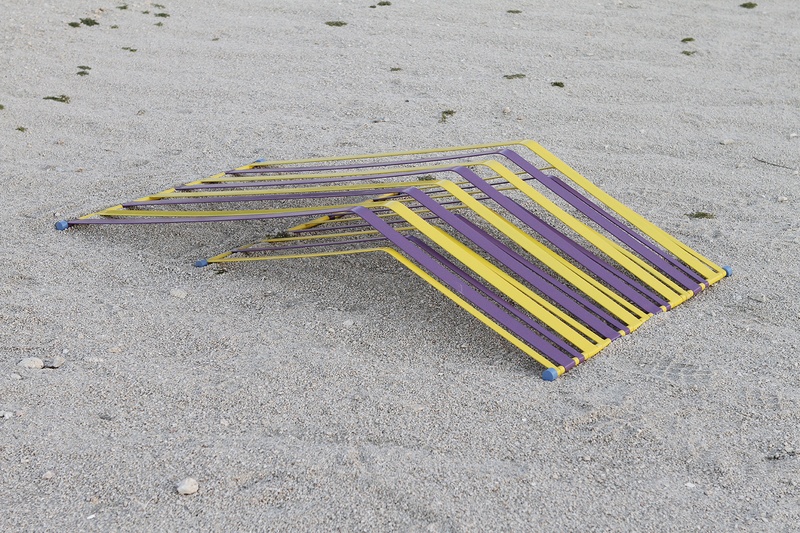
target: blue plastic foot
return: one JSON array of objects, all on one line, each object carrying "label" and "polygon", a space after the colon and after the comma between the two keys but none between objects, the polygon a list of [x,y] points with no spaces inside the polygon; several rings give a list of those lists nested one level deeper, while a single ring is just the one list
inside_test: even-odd
[{"label": "blue plastic foot", "polygon": [[259,163],[264,162],[267,160],[263,158],[261,158],[256,160],[255,159],[254,163]]},{"label": "blue plastic foot", "polygon": [[732,276],[732,268],[729,266],[722,266],[723,270],[725,271],[727,276],[730,277]]},{"label": "blue plastic foot", "polygon": [[69,227],[69,223],[65,220],[62,220],[55,223],[55,229],[60,231],[64,231],[65,230]]},{"label": "blue plastic foot", "polygon": [[201,260],[197,260],[194,264],[195,267],[201,268],[206,266],[209,264],[207,260],[205,259],[199,259]]},{"label": "blue plastic foot", "polygon": [[553,381],[557,379],[559,375],[557,370],[554,368],[547,368],[542,374],[542,379],[546,381]]}]

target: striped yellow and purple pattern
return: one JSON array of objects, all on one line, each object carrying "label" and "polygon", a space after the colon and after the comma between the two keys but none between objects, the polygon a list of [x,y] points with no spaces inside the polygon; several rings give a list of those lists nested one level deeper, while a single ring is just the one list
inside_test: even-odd
[{"label": "striped yellow and purple pattern", "polygon": [[283,161],[260,161],[77,218],[56,223],[57,229],[94,224],[147,224],[282,219],[302,220],[276,235],[199,261],[195,265],[381,252],[393,257],[523,352],[544,365],[543,379],[552,380],[595,355],[613,340],[630,333],[655,314],[673,308],[730,273],[610,196],[534,141],[526,140],[430,150]]}]

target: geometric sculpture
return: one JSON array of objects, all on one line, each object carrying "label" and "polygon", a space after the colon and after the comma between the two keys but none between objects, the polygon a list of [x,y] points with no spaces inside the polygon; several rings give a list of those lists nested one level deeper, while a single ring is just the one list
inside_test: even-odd
[{"label": "geometric sculpture", "polygon": [[[197,262],[197,267],[213,263],[278,260],[348,254],[379,253],[390,255],[544,367],[543,378],[550,381],[592,357],[615,339],[630,333],[655,314],[671,309],[730,274],[730,267],[720,267],[611,197],[532,140],[430,150],[272,162],[260,161],[55,225],[57,229],[93,224],[135,224],[217,222],[258,219],[304,219],[278,234]],[[292,205],[275,207],[275,201]]]}]

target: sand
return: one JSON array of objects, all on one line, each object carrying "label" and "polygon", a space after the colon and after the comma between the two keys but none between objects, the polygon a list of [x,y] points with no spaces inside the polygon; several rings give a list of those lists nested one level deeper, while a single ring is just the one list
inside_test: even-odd
[{"label": "sand", "polygon": [[[732,1],[577,0],[432,2],[401,0],[371,9],[370,2],[242,1],[144,2],[55,2],[6,2],[0,14],[0,159],[2,210],[0,292],[0,529],[37,531],[276,530],[577,531],[796,530],[800,514],[800,391],[798,386],[800,203],[800,14],[796,0],[765,0],[749,10]],[[192,262],[283,228],[276,222],[53,230],[53,223],[255,160],[374,152],[522,139],[535,139],[623,202],[720,264],[731,265],[735,275],[643,327],[552,384],[539,379],[541,368],[400,266],[374,258],[358,257],[195,269]],[[67,359],[59,369],[22,369],[16,364],[25,357],[52,358]],[[179,495],[175,487],[189,476],[200,484],[196,495]],[[715,214],[715,219],[689,219],[697,210]],[[67,25],[91,17],[98,25]],[[70,103],[43,99],[64,94]]]}]

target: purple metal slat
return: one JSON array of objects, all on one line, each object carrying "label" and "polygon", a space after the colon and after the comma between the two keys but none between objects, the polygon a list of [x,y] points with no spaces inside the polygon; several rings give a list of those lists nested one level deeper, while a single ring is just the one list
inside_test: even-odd
[{"label": "purple metal slat", "polygon": [[419,264],[437,277],[455,292],[460,295],[545,356],[557,364],[569,369],[575,366],[575,362],[570,358],[530,330],[475,290],[467,281],[444,267],[402,235],[394,230],[368,209],[363,207],[355,207],[352,211],[362,217],[386,237],[401,250],[406,253]]},{"label": "purple metal slat", "polygon": [[[90,219],[74,219],[68,221],[68,226],[81,225],[119,224],[126,225],[149,224],[186,223],[221,222],[234,221],[261,220],[308,216],[313,216],[337,214],[337,215],[348,214],[348,208],[341,208],[337,209],[317,209],[299,212],[238,215],[205,216],[195,217],[156,217],[142,218],[127,216],[116,218]],[[146,215],[147,211],[142,211],[142,215]]]},{"label": "purple metal slat", "polygon": [[[446,167],[442,169],[430,170],[421,170],[394,172],[390,172],[365,176],[353,176],[345,174],[335,178],[322,178],[302,180],[279,180],[264,182],[235,182],[215,183],[195,185],[183,185],[173,187],[177,191],[185,191],[211,189],[231,189],[265,187],[275,187],[291,185],[313,185],[331,183],[356,181],[377,180],[389,178],[431,174],[437,172],[447,171],[459,165],[454,165],[451,167]],[[496,180],[500,183],[509,183],[505,179],[499,176],[495,176],[486,180],[492,182]],[[519,176],[521,180],[528,181],[535,179],[533,176]]]},{"label": "purple metal slat", "polygon": [[504,299],[486,285],[451,261],[420,239],[414,236],[409,236],[408,239],[450,270],[451,270],[477,288],[497,304],[543,336],[552,343],[580,361],[585,361],[585,357],[570,344],[566,342],[560,337],[545,326],[534,320],[528,315]]},{"label": "purple metal slat", "polygon": [[[505,248],[507,252],[517,260],[546,279],[558,289],[572,299],[580,304],[612,326],[617,331],[623,331],[628,335],[630,332],[629,328],[615,317],[609,314],[607,311],[593,303],[590,299],[585,298],[583,294],[557,279],[538,267],[510,248],[501,243],[499,244]],[[479,233],[491,238],[489,234],[481,228],[460,215],[456,215],[463,223],[469,226]]]},{"label": "purple metal slat", "polygon": [[262,187],[272,187],[306,185],[315,185],[331,183],[359,181],[363,181],[375,179],[378,180],[393,177],[399,177],[424,174],[427,173],[423,171],[408,171],[404,172],[392,172],[363,176],[342,175],[335,177],[296,180],[290,179],[282,180],[235,182],[212,183],[193,185],[183,185],[175,187],[175,190],[182,191],[213,189],[247,188]]},{"label": "purple metal slat", "polygon": [[[152,217],[146,218],[147,210],[142,210],[142,219],[128,215],[113,219],[113,215],[104,215],[110,218],[92,219],[74,219],[58,222],[59,225],[66,221],[67,226],[57,228],[63,230],[70,226],[79,225],[101,225],[105,224],[120,225],[154,224],[220,222],[233,221],[261,220],[306,216],[337,215],[330,218],[334,219],[349,214],[348,208],[333,209],[322,208],[298,212],[243,215],[233,215],[202,217],[191,217],[187,216],[175,217]],[[440,205],[459,204],[459,200],[440,202]],[[388,209],[372,209],[377,213],[387,213]],[[481,201],[487,198],[475,198]]]},{"label": "purple metal slat", "polygon": [[310,243],[304,244],[279,246],[261,247],[252,247],[240,248],[232,250],[231,253],[243,253],[280,251],[285,250],[307,248],[336,246],[348,244],[357,244],[369,242],[386,241],[386,237],[372,237],[368,238],[336,241]]},{"label": "purple metal slat", "polygon": [[[597,333],[610,339],[614,339],[622,336],[618,330],[625,327],[621,325],[616,330],[598,317],[591,313],[586,308],[592,305],[582,297],[578,303],[568,296],[558,287],[551,282],[552,278],[534,265],[523,259],[498,240],[481,231],[466,220],[440,207],[431,199],[418,189],[410,188],[405,191],[432,212],[487,253],[537,289],[575,317],[581,320]],[[614,320],[611,316],[604,313],[603,319]]]},{"label": "purple metal slat", "polygon": [[642,309],[653,314],[660,312],[660,305],[669,305],[664,299],[581,246],[577,243],[559,232],[540,218],[534,215],[516,202],[491,188],[484,187],[479,176],[466,167],[457,167],[459,174],[474,184],[483,192],[502,207],[561,250],[566,254],[576,260],[588,270],[605,282]]},{"label": "purple metal slat", "polygon": [[555,176],[549,176],[553,181],[553,183],[587,207],[605,219],[619,227],[638,241],[653,250],[659,257],[687,276],[683,278],[674,278],[678,283],[683,285],[687,289],[699,288],[699,283],[706,283],[706,280],[700,276],[681,262],[670,253],[664,249],[652,243],[594,203],[590,201],[576,190],[562,180]]},{"label": "purple metal slat", "polygon": [[334,165],[309,166],[295,167],[269,167],[267,166],[244,170],[229,170],[224,173],[234,175],[243,175],[263,173],[279,173],[306,172],[304,173],[332,170],[344,170],[368,168],[379,166],[399,166],[418,163],[426,163],[485,156],[495,154],[496,150],[487,151],[471,152],[464,154],[439,156],[418,158],[407,160],[388,161]]},{"label": "purple metal slat", "polygon": [[[356,229],[362,229],[371,227],[368,223],[362,224],[339,225],[335,226],[326,226],[321,228],[316,226],[311,228],[305,229],[292,230],[289,232],[293,234],[316,233],[334,232],[336,231]],[[385,221],[391,225],[399,224],[407,222],[403,219],[397,220],[387,220]],[[423,220],[431,220],[439,217],[429,215],[425,216],[420,215]]]},{"label": "purple metal slat", "polygon": [[273,201],[295,199],[318,198],[347,197],[370,196],[381,194],[399,193],[404,189],[400,188],[392,188],[390,189],[371,189],[359,191],[337,191],[321,192],[266,195],[237,196],[184,198],[171,198],[155,200],[137,201],[120,204],[126,208],[159,205],[177,205],[207,203],[235,203],[257,201]]},{"label": "purple metal slat", "polygon": [[700,289],[699,285],[691,280],[670,261],[663,259],[669,256],[675,258],[668,252],[654,245],[612,216],[589,201],[579,193],[562,182],[563,187],[558,184],[554,177],[544,174],[512,150],[504,149],[499,152],[505,156],[530,175],[534,176],[542,184],[620,240],[641,256],[688,289]]}]

